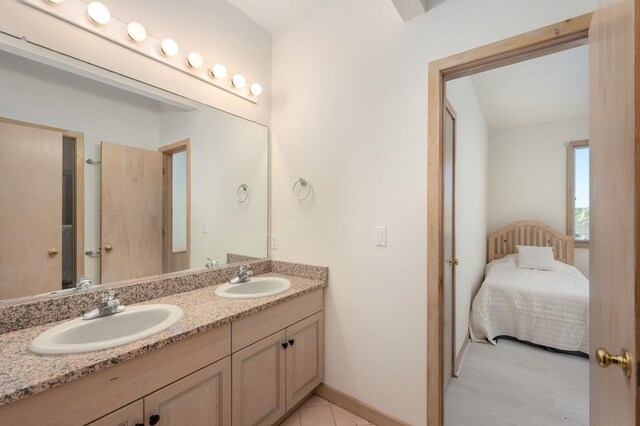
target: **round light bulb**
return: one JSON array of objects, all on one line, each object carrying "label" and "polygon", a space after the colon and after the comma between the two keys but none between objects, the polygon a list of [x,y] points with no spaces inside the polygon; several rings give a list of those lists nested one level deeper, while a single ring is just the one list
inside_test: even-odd
[{"label": "round light bulb", "polygon": [[63,2],[65,0],[46,0],[46,2],[53,4],[59,4]]},{"label": "round light bulb", "polygon": [[227,75],[227,70],[225,66],[221,64],[215,64],[210,71],[211,76],[215,78],[220,79],[225,78]]},{"label": "round light bulb", "polygon": [[244,76],[241,75],[241,74],[237,74],[232,77],[232,83],[234,87],[238,88],[242,88],[244,87],[246,82]]},{"label": "round light bulb", "polygon": [[174,40],[170,39],[164,39],[161,44],[161,53],[166,56],[172,57],[177,55],[179,51],[179,49],[178,45]]},{"label": "round light bulb", "polygon": [[142,42],[146,39],[147,35],[147,31],[143,25],[137,22],[130,22],[127,26],[127,33],[129,38],[133,41],[138,42]]},{"label": "round light bulb", "polygon": [[199,68],[204,64],[204,60],[201,54],[200,54],[196,52],[191,52],[188,56],[187,63],[190,67],[195,69]]},{"label": "round light bulb", "polygon": [[252,83],[249,89],[249,90],[252,95],[256,96],[260,96],[262,93],[262,87],[261,85],[257,83]]},{"label": "round light bulb", "polygon": [[110,13],[106,6],[101,3],[97,2],[90,2],[87,8],[87,12],[90,20],[96,24],[102,25],[106,25],[110,21],[111,17]]}]

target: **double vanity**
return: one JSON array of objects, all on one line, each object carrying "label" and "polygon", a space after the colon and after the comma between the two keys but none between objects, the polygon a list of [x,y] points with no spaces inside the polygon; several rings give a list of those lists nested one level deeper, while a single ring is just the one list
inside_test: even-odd
[{"label": "double vanity", "polygon": [[[164,296],[149,299],[150,290],[161,285],[152,278],[140,283],[128,283],[111,288],[127,307],[122,312],[90,320],[72,319],[37,325],[0,334],[0,425],[34,424],[43,425],[197,425],[201,424],[234,425],[275,424],[302,403],[323,380],[323,289],[329,281],[326,268],[263,260],[252,265],[257,275],[242,283],[228,284],[229,278],[238,272],[237,266],[158,277],[157,281],[164,281]],[[32,302],[27,306],[0,307],[4,315],[23,315],[60,305],[64,298]],[[66,297],[70,310],[91,306],[99,295],[100,291]]]}]

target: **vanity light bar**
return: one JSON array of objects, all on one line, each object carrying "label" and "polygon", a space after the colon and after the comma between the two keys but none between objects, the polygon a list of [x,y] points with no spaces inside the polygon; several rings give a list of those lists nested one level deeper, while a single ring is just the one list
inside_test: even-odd
[{"label": "vanity light bar", "polygon": [[198,79],[256,104],[262,90],[261,84],[253,83],[247,87],[245,78],[241,74],[228,72],[227,68],[220,64],[211,65],[206,63],[201,54],[197,52],[187,53],[180,51],[178,44],[172,38],[157,39],[149,35],[143,25],[138,22],[132,22],[126,23],[114,18],[106,6],[96,0],[87,4],[79,0],[20,0],[25,4],[47,13],[66,22],[93,33],[101,37]]}]

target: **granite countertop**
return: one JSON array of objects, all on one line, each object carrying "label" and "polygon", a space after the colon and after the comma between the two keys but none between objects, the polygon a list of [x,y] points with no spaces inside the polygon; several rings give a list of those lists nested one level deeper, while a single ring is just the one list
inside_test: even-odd
[{"label": "granite countertop", "polygon": [[287,278],[291,281],[293,287],[285,292],[274,296],[250,299],[228,299],[215,296],[214,292],[217,285],[146,301],[138,304],[172,304],[181,307],[184,312],[182,319],[170,328],[147,338],[106,350],[76,354],[48,356],[34,354],[27,349],[28,343],[43,331],[65,321],[61,321],[11,332],[0,335],[0,406],[5,405],[117,364],[230,322],[275,305],[328,286],[326,281],[273,273],[268,273],[260,276],[267,276]]}]

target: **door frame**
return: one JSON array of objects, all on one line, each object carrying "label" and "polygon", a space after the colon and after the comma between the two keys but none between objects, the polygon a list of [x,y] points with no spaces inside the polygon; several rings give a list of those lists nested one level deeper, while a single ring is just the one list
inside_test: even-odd
[{"label": "door frame", "polygon": [[67,137],[75,140],[74,200],[74,214],[73,218],[74,224],[74,284],[80,275],[84,275],[84,175],[84,133],[47,126],[0,117],[0,122],[62,133],[63,138]]},{"label": "door frame", "polygon": [[[453,176],[452,177],[452,208],[451,212],[452,216],[452,234],[451,252],[452,258],[456,258],[456,202],[455,198],[456,192],[456,173],[457,127],[457,113],[445,94],[444,101],[443,113],[448,112],[451,116],[453,120],[452,165]],[[456,377],[457,367],[457,356],[456,349],[457,345],[456,326],[456,267],[451,265],[451,281],[452,307],[451,340],[451,365],[452,369],[450,378]],[[443,116],[443,124],[444,122],[444,114]],[[444,139],[444,130],[443,137]],[[444,164],[444,156],[443,161]]]},{"label": "door frame", "polygon": [[187,262],[190,268],[191,262],[191,139],[189,138],[162,147],[158,150],[163,153],[163,263],[163,273],[167,273],[172,272],[172,257],[173,253],[172,236],[172,158],[173,154],[186,151],[186,167],[187,175],[186,180],[187,184],[186,199],[186,217],[187,221],[186,228],[186,252]]},{"label": "door frame", "polygon": [[444,262],[443,255],[443,224],[442,220],[443,196],[443,136],[445,97],[445,85],[447,81],[485,71],[577,47],[588,43],[588,35],[593,13],[589,13],[532,31],[437,60],[429,63],[428,74],[427,196],[427,425],[432,426],[444,425],[444,387],[443,330],[443,293],[442,282]]}]

